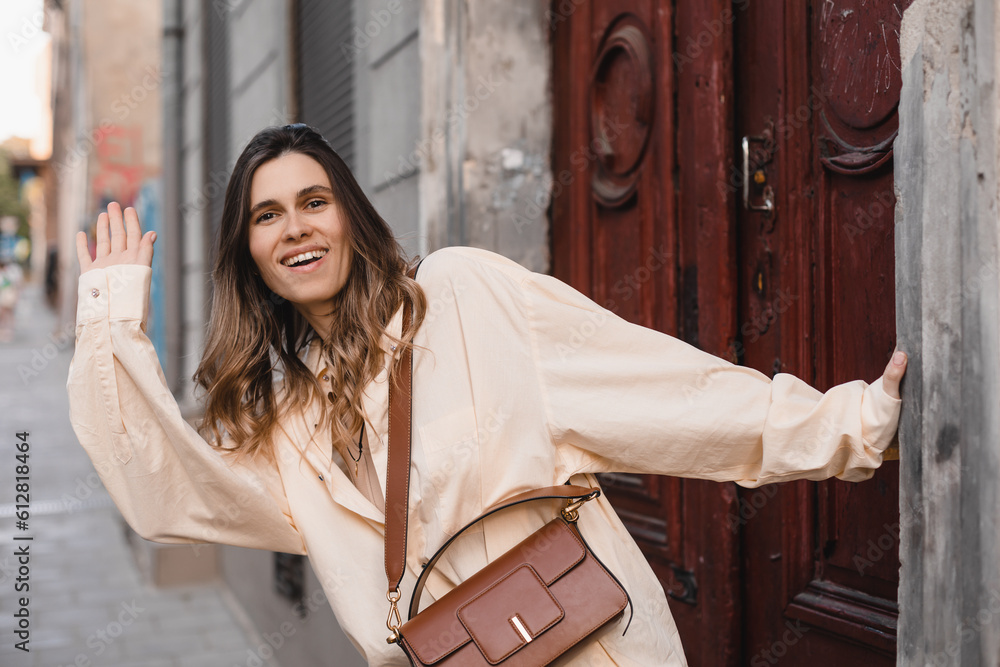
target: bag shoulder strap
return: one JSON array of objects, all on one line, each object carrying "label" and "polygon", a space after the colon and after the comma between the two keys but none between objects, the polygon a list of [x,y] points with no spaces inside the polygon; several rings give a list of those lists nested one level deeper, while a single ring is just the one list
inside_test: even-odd
[{"label": "bag shoulder strap", "polygon": [[[388,644],[399,642],[398,628],[402,625],[396,602],[400,599],[399,584],[405,570],[406,542],[407,532],[411,434],[412,356],[412,338],[411,345],[405,346],[390,379],[388,395],[388,410],[389,414],[385,516],[384,562],[388,585],[386,597],[390,604],[390,609],[386,624],[391,633],[387,640]],[[404,299],[402,331],[406,331],[412,323],[412,303],[410,299]],[[415,279],[421,260],[406,273],[411,279]]]},{"label": "bag shoulder strap", "polygon": [[[395,591],[398,601],[398,587],[405,569],[406,542],[407,530],[411,433],[412,345],[408,345],[404,349],[394,371],[389,385],[388,400],[389,423],[388,429],[387,477],[386,484],[384,565],[388,582],[387,596],[391,597]],[[412,302],[405,298],[401,331],[407,331],[412,321]],[[407,272],[410,279],[415,279],[419,263]]]}]

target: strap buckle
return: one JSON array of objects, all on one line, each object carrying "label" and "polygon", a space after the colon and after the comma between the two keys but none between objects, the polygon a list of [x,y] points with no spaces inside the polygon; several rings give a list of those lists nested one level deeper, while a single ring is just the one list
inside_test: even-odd
[{"label": "strap buckle", "polygon": [[578,519],[578,510],[582,505],[598,496],[600,492],[598,489],[589,494],[570,503],[564,508],[560,512],[564,520],[571,523],[575,523]]},{"label": "strap buckle", "polygon": [[401,617],[398,610],[397,604],[401,595],[397,589],[387,591],[387,599],[390,603],[390,610],[387,618],[386,625],[391,632],[390,636],[386,639],[387,644],[399,643],[399,635],[398,630],[401,625]]}]

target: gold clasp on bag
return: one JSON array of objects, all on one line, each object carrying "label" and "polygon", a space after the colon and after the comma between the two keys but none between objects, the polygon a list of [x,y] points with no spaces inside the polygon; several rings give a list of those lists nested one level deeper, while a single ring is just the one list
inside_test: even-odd
[{"label": "gold clasp on bag", "polygon": [[397,603],[400,598],[400,594],[398,590],[389,590],[387,593],[387,598],[390,603],[390,610],[388,615],[386,624],[391,633],[387,640],[387,644],[398,643],[399,639],[398,629],[401,625],[401,617],[398,610]]},{"label": "gold clasp on bag", "polygon": [[595,491],[590,494],[574,501],[561,510],[561,515],[567,522],[574,523],[578,520],[578,510],[581,506],[599,495],[599,491]]}]

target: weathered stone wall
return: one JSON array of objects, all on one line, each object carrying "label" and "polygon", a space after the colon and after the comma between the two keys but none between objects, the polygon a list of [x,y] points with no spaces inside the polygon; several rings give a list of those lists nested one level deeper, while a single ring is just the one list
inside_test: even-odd
[{"label": "weathered stone wall", "polygon": [[545,3],[523,0],[513,3],[492,0],[470,3],[453,0],[427,0],[422,4],[421,32],[422,81],[420,215],[429,250],[449,245],[471,245],[499,252],[538,272],[549,269],[547,212],[551,185],[550,159],[552,123],[550,88],[551,56]]},{"label": "weathered stone wall", "polygon": [[993,0],[917,1],[905,14],[902,29],[903,88],[900,105],[900,132],[895,147],[896,185],[897,322],[900,348],[910,353],[901,420],[901,575],[897,665],[1000,665],[1000,351],[997,189],[997,25]]}]

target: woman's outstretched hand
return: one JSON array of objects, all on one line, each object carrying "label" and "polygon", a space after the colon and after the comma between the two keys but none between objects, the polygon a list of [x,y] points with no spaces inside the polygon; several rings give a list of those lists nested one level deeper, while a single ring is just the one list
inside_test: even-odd
[{"label": "woman's outstretched hand", "polygon": [[76,245],[81,274],[93,269],[122,264],[134,264],[152,266],[153,246],[156,239],[156,233],[151,231],[143,235],[135,208],[129,207],[123,211],[117,202],[109,202],[106,212],[99,215],[96,227],[96,258],[92,260],[89,251],[86,232],[81,231],[76,234]]},{"label": "woman's outstretched hand", "polygon": [[883,388],[887,395],[893,398],[900,399],[899,389],[901,381],[905,372],[908,359],[906,353],[897,350],[895,351],[886,368],[882,376],[883,384]]}]

